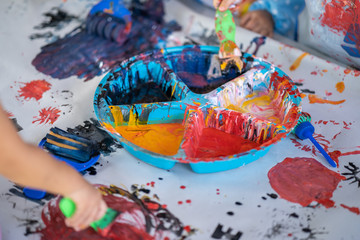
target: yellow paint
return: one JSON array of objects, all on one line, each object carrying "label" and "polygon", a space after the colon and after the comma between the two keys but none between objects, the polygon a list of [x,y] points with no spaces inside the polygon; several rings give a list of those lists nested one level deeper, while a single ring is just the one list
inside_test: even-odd
[{"label": "yellow paint", "polygon": [[172,98],[176,89],[177,81],[173,87],[171,95]]},{"label": "yellow paint", "polygon": [[[78,144],[85,146],[87,146],[87,145],[83,143],[67,137],[65,137],[50,131],[49,134],[50,135],[54,136],[61,139],[72,142]],[[48,141],[49,139],[46,140],[49,142],[51,141]]]},{"label": "yellow paint", "polygon": [[344,82],[340,81],[342,82],[338,82],[336,85],[336,88],[339,93],[342,93],[344,91],[345,87],[345,86]]},{"label": "yellow paint", "polygon": [[345,98],[344,100],[335,101],[323,99],[313,94],[309,94],[308,97],[310,105],[311,104],[317,103],[321,104],[325,104],[325,103],[327,104],[338,105],[344,102],[345,102]]},{"label": "yellow paint", "polygon": [[52,140],[50,139],[46,139],[46,143],[47,142],[54,145],[59,147],[68,149],[73,150],[79,150],[78,148],[65,144],[60,143]]},{"label": "yellow paint", "polygon": [[246,96],[243,101],[240,102],[235,104],[233,103],[226,104],[225,107],[226,108],[237,111],[243,113],[244,113],[248,112],[271,121],[275,123],[279,123],[282,121],[277,117],[278,113],[278,110],[274,108],[272,101],[277,98],[277,93],[270,93],[262,95],[257,95],[260,93],[258,92],[253,92],[253,93]]},{"label": "yellow paint", "polygon": [[183,138],[184,130],[184,126],[179,123],[169,123],[167,124],[155,124],[137,125],[119,126],[115,127],[116,132],[117,132],[124,138],[134,144],[142,148],[150,151],[156,153],[169,156],[175,155],[177,153]]},{"label": "yellow paint", "polygon": [[290,71],[294,71],[295,70],[300,66],[301,62],[302,61],[304,57],[308,55],[308,53],[304,53],[300,55],[294,62],[290,67],[290,69],[289,67]]}]

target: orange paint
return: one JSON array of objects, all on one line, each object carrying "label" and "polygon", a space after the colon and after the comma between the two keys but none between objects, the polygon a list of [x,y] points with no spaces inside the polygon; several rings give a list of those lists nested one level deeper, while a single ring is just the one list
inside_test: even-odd
[{"label": "orange paint", "polygon": [[290,71],[293,71],[297,69],[301,63],[301,61],[302,61],[304,57],[308,55],[308,53],[304,53],[298,57],[290,67],[290,69],[289,67]]},{"label": "orange paint", "polygon": [[344,100],[335,101],[323,99],[314,94],[310,94],[308,95],[309,103],[312,104],[316,103],[323,104],[327,104],[338,105],[344,102],[345,102],[345,98]]},{"label": "orange paint", "polygon": [[344,72],[345,74],[349,74],[351,71],[351,69],[345,69]]},{"label": "orange paint", "polygon": [[158,154],[166,155],[170,156],[175,155],[178,151],[180,145],[183,138],[184,130],[184,126],[180,123],[169,123],[165,124],[155,124],[137,125],[119,126],[115,127],[116,132],[117,132],[124,138],[134,144],[142,148]]},{"label": "orange paint", "polygon": [[340,81],[342,82],[338,82],[336,85],[336,88],[339,93],[342,93],[344,91],[345,87],[345,86],[344,82]]}]

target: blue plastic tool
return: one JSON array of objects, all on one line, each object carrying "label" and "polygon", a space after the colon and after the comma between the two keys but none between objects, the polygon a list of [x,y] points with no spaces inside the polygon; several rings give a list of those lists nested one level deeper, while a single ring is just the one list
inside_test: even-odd
[{"label": "blue plastic tool", "polygon": [[314,139],[313,134],[315,130],[314,126],[308,121],[306,121],[299,123],[295,128],[295,133],[297,137],[303,140],[305,139],[309,139],[322,154],[328,162],[332,167],[337,167],[337,165],[335,161],[331,158],[321,146],[318,142]]}]

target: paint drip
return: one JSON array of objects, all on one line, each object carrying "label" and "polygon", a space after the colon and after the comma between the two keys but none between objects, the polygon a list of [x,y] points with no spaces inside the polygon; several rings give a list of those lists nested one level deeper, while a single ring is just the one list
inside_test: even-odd
[{"label": "paint drip", "polygon": [[333,207],[335,203],[331,198],[340,181],[346,179],[346,178],[337,173],[332,171],[325,167],[313,158],[286,158],[271,169],[268,173],[269,180],[272,187],[279,195],[282,198],[294,203],[297,203],[305,207],[315,201],[321,204],[327,208]]}]

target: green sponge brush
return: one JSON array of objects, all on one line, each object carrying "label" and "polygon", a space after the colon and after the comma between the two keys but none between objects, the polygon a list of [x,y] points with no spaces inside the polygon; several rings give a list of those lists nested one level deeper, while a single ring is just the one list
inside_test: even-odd
[{"label": "green sponge brush", "polygon": [[[102,218],[98,220],[91,223],[90,225],[92,228],[103,236],[107,236],[107,235],[110,230],[112,224],[116,218],[119,214],[119,212],[113,209],[109,208],[108,208],[106,212]],[[76,205],[72,199],[68,198],[62,198],[59,203],[59,207],[65,217],[69,218],[70,217],[75,213],[76,209]]]}]

